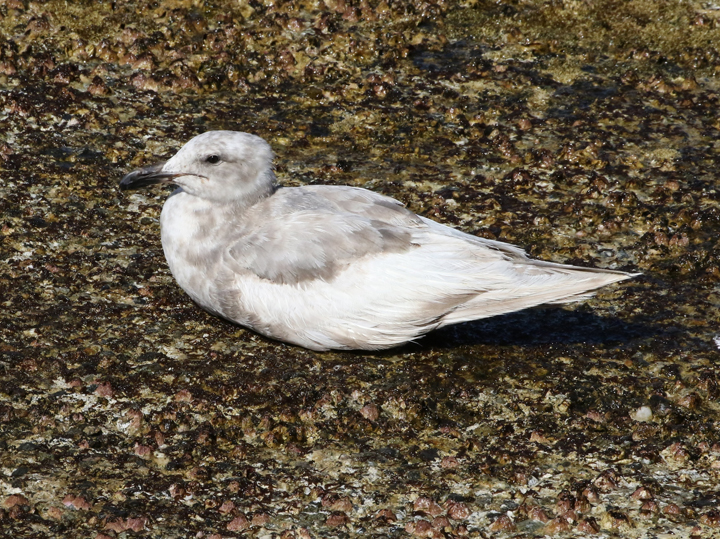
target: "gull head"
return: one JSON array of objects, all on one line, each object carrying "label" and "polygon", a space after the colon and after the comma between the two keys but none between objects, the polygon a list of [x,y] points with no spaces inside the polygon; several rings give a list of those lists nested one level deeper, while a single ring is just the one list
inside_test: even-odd
[{"label": "gull head", "polygon": [[273,192],[275,185],[275,178],[272,168],[273,153],[269,145],[260,137],[247,133],[231,131],[210,131],[197,136],[185,144],[173,157],[163,164],[143,168],[130,173],[123,178],[119,185],[122,190],[135,189],[162,183],[172,183],[177,185],[190,195],[216,202],[233,203],[251,203]]}]

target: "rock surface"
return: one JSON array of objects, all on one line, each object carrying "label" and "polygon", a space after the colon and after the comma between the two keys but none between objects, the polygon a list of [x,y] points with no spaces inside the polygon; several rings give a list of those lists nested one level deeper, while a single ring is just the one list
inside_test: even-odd
[{"label": "rock surface", "polygon": [[[706,537],[720,528],[720,457],[718,368],[720,333],[720,228],[718,95],[720,12],[703,2],[627,2],[353,1],[81,2],[1,0],[0,9],[0,492],[0,530],[9,537],[430,537],[530,537],[557,534]],[[399,198],[416,212],[478,235],[509,241],[546,260],[642,271],[645,277],[605,290],[584,304],[522,313],[442,330],[411,346],[379,354],[321,354],[278,344],[210,316],[193,305],[171,279],[163,259],[157,220],[165,192],[121,195],[115,186],[126,171],[168,157],[191,136],[209,129],[249,130],[270,141],[278,155],[277,177],[289,186],[316,182],[358,185]]]}]

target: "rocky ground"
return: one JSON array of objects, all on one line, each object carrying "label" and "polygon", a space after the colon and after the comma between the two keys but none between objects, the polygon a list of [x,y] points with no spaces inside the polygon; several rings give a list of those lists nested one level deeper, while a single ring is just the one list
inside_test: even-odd
[{"label": "rocky ground", "polygon": [[[708,537],[720,534],[720,372],[720,232],[718,80],[720,73],[720,7],[710,2],[604,0],[596,2],[385,0],[83,2],[0,0],[0,537],[196,537],[537,537],[541,536]],[[382,353],[316,353],[277,343],[212,317],[195,306],[174,282],[164,263],[157,219],[167,191],[120,194],[116,183],[131,169],[168,157],[194,134],[217,128],[249,131],[267,138],[277,153],[277,175],[284,184],[332,183],[358,185],[397,197],[416,212],[474,234],[515,243],[542,259],[643,272],[642,277],[602,291],[583,305],[530,311],[442,330],[413,345]]]}]

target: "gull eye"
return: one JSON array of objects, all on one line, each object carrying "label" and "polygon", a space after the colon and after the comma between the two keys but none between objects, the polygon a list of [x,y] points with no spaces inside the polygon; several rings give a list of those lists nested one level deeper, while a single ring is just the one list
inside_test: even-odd
[{"label": "gull eye", "polygon": [[213,155],[210,155],[205,158],[205,162],[212,164],[216,164],[220,162],[220,156],[215,154],[211,154]]}]

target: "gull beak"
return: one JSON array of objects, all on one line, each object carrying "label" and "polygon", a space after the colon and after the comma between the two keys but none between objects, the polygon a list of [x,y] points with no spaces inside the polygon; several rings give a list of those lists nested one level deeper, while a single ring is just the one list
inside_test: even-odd
[{"label": "gull beak", "polygon": [[164,163],[160,163],[152,166],[145,167],[127,174],[120,182],[119,187],[122,190],[132,190],[162,183],[170,183],[174,178],[185,175],[180,173],[164,172],[163,169]]}]

